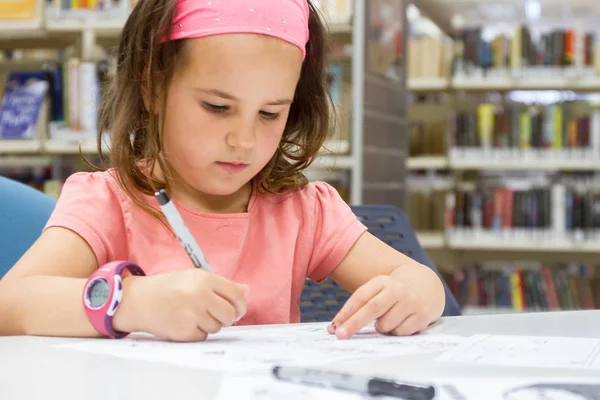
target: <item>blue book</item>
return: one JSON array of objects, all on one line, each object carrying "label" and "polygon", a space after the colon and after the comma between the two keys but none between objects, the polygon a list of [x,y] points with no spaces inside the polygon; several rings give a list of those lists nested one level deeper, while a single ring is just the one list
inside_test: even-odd
[{"label": "blue book", "polygon": [[5,91],[0,106],[0,139],[33,139],[36,135],[40,110],[48,90],[49,85],[46,73],[41,71],[37,72],[14,72],[9,75]]}]

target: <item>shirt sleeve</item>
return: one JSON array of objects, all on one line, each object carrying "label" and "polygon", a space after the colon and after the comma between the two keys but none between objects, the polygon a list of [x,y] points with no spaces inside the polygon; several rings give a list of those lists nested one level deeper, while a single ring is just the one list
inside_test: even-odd
[{"label": "shirt sleeve", "polygon": [[128,252],[127,245],[127,235],[119,190],[111,180],[107,172],[98,172],[90,173],[80,172],[72,175],[65,181],[54,211],[44,229],[52,227],[61,227],[71,230],[83,238],[91,248],[95,255],[99,266],[111,261],[120,260],[126,260]]},{"label": "shirt sleeve", "polygon": [[341,262],[359,238],[367,229],[354,214],[349,206],[341,197],[335,188],[324,182],[315,182],[314,238],[313,251],[308,271],[308,277],[314,281],[319,282],[327,278],[330,274]]}]

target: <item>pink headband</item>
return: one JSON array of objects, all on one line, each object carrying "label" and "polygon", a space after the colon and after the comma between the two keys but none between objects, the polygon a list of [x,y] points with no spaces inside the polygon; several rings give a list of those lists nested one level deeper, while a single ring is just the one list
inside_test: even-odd
[{"label": "pink headband", "polygon": [[190,38],[197,38],[214,35],[232,33],[251,33],[269,35],[286,41],[300,48],[304,58],[306,54],[305,46],[309,38],[308,20],[309,16],[308,0],[178,0],[176,7],[173,30],[171,40]]}]

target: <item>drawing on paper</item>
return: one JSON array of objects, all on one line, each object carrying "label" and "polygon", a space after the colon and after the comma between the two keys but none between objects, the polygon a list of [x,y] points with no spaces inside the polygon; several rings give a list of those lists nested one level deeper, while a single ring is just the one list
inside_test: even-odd
[{"label": "drawing on paper", "polygon": [[557,368],[567,368],[600,369],[600,339],[588,338],[544,337],[500,335],[473,335],[460,345],[453,348],[438,358],[439,361],[479,364]]},{"label": "drawing on paper", "polygon": [[408,337],[393,337],[382,335],[374,331],[365,330],[350,340],[340,340],[326,332],[326,324],[305,326],[301,325],[255,329],[241,327],[221,331],[204,342],[194,343],[174,343],[155,340],[151,337],[135,335],[117,342],[109,340],[83,340],[73,344],[61,345],[75,350],[93,352],[112,356],[162,362],[205,369],[243,372],[253,370],[270,368],[276,364],[316,365],[344,360],[442,351],[452,348],[462,342],[464,338],[452,335],[438,334],[417,335]]}]

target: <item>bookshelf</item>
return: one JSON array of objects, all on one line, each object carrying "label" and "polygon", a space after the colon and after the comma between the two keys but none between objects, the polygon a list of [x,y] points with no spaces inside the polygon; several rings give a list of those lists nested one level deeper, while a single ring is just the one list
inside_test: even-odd
[{"label": "bookshelf", "polygon": [[[362,186],[365,180],[362,168],[362,159],[369,156],[364,150],[363,143],[365,126],[362,120],[364,112],[362,104],[351,100],[364,96],[365,91],[374,84],[365,78],[371,73],[362,63],[352,61],[362,59],[369,50],[367,27],[371,22],[364,17],[369,11],[365,1],[319,1],[327,21],[333,40],[331,63],[343,66],[344,76],[341,83],[344,99],[341,128],[326,142],[323,150],[308,172],[313,175],[323,171],[342,176],[339,180],[348,186],[339,189],[347,194],[346,199],[353,204],[361,203],[364,195],[376,191]],[[36,18],[13,23],[9,26],[2,21],[0,32],[0,50],[29,49],[57,49],[57,57],[53,64],[64,67],[63,76],[68,76],[69,60],[77,60],[79,67],[85,63],[98,63],[110,56],[105,51],[116,45],[124,22],[131,8],[130,1],[108,1],[105,11],[82,9],[58,9],[52,6],[56,3],[37,0]],[[46,110],[46,114],[40,116],[37,137],[26,140],[0,140],[0,159],[5,160],[4,165],[21,166],[44,164],[48,159],[58,159],[73,160],[81,152],[88,155],[96,154],[96,144],[93,132],[78,131],[76,124],[70,132],[65,132],[70,126],[59,126],[48,113],[55,112]],[[10,71],[39,70],[48,60],[44,58],[2,59],[0,54],[0,80]],[[373,182],[382,171],[368,177],[370,184],[381,186],[382,182]],[[379,76],[380,82],[387,88],[390,82],[388,78]],[[383,146],[371,144],[370,149],[381,152]],[[399,88],[403,91],[403,81],[396,79]],[[390,110],[397,115],[401,109]],[[107,142],[105,150],[109,151],[110,147]],[[67,116],[68,110],[64,108],[63,113]],[[386,128],[383,135],[390,135]],[[19,163],[13,160],[20,158]]]},{"label": "bookshelf", "polygon": [[[541,26],[517,19],[494,31],[493,24],[466,18],[470,26],[450,27],[450,15],[467,8],[466,1],[439,4],[448,11],[444,32],[414,33],[408,39],[408,47],[416,56],[409,64],[407,85],[411,92],[411,147],[407,165],[410,191],[408,214],[418,231],[417,235],[434,262],[444,273],[447,281],[466,314],[488,314],[600,308],[600,282],[597,258],[600,251],[596,212],[596,183],[600,166],[600,119],[600,45],[593,25],[574,24],[577,29],[570,30],[566,22]],[[517,131],[503,123],[504,112],[515,104],[518,109]],[[422,64],[424,60],[445,60],[451,71],[442,66]],[[441,1],[422,1],[431,10]],[[475,14],[479,5],[471,4],[467,15]],[[433,13],[439,22],[440,10]]]}]

